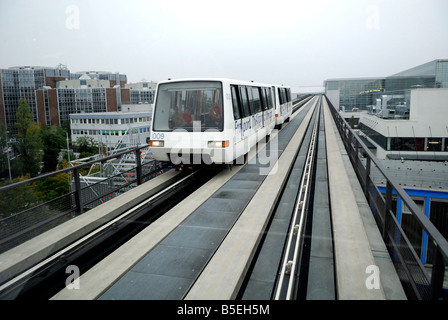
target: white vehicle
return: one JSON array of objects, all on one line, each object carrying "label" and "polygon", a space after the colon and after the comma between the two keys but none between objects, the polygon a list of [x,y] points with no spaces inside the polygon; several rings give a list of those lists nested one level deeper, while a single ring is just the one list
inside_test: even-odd
[{"label": "white vehicle", "polygon": [[281,128],[281,125],[285,122],[289,121],[290,117],[292,113],[292,103],[291,96],[290,87],[285,86],[281,85],[274,85],[273,87],[275,106],[275,111],[276,125]]},{"label": "white vehicle", "polygon": [[150,149],[155,160],[169,162],[175,165],[182,164],[186,165],[243,163],[244,155],[263,138],[269,137],[276,124],[274,97],[273,89],[277,88],[271,85],[244,81],[224,79],[183,79],[159,82],[157,87],[153,112],[152,127],[150,142]]}]

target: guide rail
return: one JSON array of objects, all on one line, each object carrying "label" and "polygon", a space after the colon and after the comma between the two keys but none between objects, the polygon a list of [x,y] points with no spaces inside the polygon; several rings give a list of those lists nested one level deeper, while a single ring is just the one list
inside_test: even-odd
[{"label": "guide rail", "polygon": [[308,150],[307,156],[296,203],[290,227],[288,239],[281,266],[281,270],[275,295],[275,300],[289,300],[294,299],[295,285],[300,264],[305,224],[307,209],[310,198],[310,181],[315,164],[316,142],[317,144],[319,116],[316,115],[314,122],[311,141]]}]

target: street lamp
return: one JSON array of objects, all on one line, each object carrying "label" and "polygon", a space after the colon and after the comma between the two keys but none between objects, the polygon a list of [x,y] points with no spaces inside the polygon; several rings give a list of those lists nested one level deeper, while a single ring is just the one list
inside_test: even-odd
[{"label": "street lamp", "polygon": [[8,162],[9,178],[11,182],[12,180],[11,168],[10,161],[10,152],[9,141],[8,137],[9,131],[6,131],[6,145]]}]

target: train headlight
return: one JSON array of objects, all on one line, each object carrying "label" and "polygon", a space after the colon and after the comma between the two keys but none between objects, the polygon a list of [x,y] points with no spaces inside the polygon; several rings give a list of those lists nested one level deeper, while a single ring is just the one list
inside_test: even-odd
[{"label": "train headlight", "polygon": [[164,145],[164,141],[156,140],[153,140],[149,141],[149,146],[154,147],[163,147]]},{"label": "train headlight", "polygon": [[208,148],[224,148],[229,147],[229,141],[227,140],[225,141],[208,141]]}]

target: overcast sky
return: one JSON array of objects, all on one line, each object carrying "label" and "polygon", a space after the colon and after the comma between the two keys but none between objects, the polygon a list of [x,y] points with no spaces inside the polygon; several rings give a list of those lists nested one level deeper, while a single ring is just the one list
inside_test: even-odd
[{"label": "overcast sky", "polygon": [[322,86],[325,79],[361,77],[380,77],[387,76],[435,59],[448,58],[448,0],[311,0],[307,1],[279,0],[180,0],[84,0],[0,0],[0,68],[25,65],[54,67],[60,63],[67,65],[71,72],[91,70],[126,73],[129,82],[137,82],[143,79],[156,81],[184,77],[221,77],[298,86]]}]

